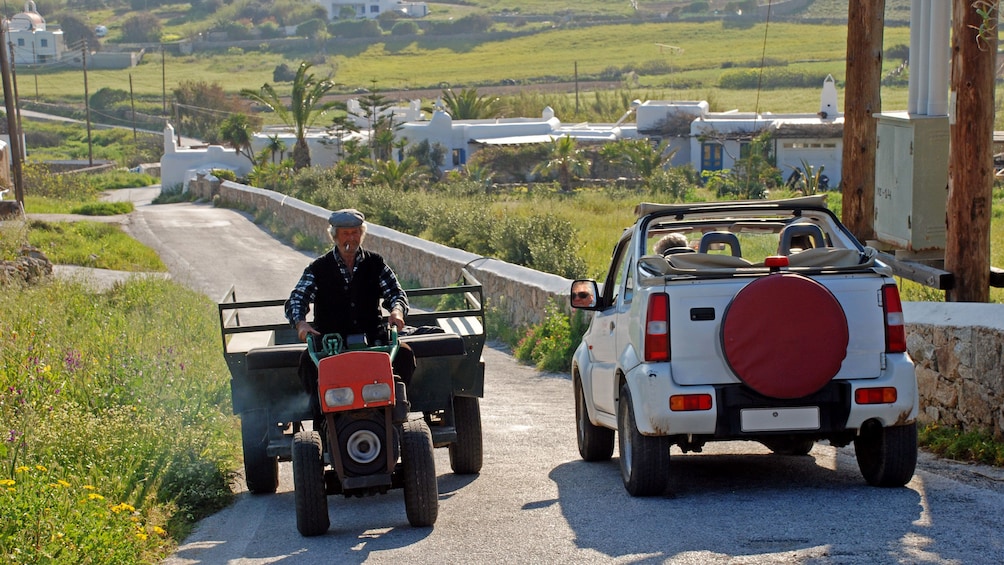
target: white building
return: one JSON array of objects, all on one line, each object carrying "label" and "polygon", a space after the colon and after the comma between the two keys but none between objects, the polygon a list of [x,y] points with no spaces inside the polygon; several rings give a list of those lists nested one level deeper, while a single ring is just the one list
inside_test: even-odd
[{"label": "white building", "polygon": [[[691,164],[698,172],[729,170],[747,153],[754,138],[769,130],[777,168],[787,177],[807,164],[817,171],[822,167],[831,188],[840,184],[842,149],[843,117],[837,112],[837,92],[831,76],[824,82],[819,113],[813,114],[777,114],[730,111],[710,112],[707,101],[636,101],[620,120],[611,124],[563,124],[548,106],[539,117],[469,120],[454,120],[445,111],[437,110],[426,120],[418,99],[403,107],[393,107],[384,111],[392,115],[398,137],[413,146],[424,141],[442,146],[447,152],[443,170],[462,169],[474,153],[484,146],[548,143],[553,139],[568,136],[580,142],[601,143],[625,139],[646,138],[655,143],[666,141],[671,149],[676,149],[671,166]],[[369,122],[357,99],[347,103],[350,116],[358,129],[358,133],[343,133],[340,140],[334,133],[321,128],[312,128],[306,133],[313,167],[331,167],[340,160],[342,143],[354,138],[365,144],[369,138]],[[197,166],[195,154],[207,150],[180,150],[171,145],[169,157],[165,135],[165,159],[172,163],[162,165],[162,175],[171,179],[162,181],[165,186],[183,182],[208,165]],[[257,156],[276,137],[285,144],[288,157],[296,141],[291,128],[273,127],[253,135],[252,148]],[[251,169],[250,161],[228,149],[209,147],[213,155],[204,157],[202,162],[218,165],[224,152],[239,176]],[[625,121],[632,113],[636,119],[634,123]]]},{"label": "white building", "polygon": [[330,19],[361,18],[375,18],[384,12],[397,11],[411,17],[425,17],[428,13],[428,5],[424,2],[403,2],[399,0],[368,0],[364,1],[354,0],[321,0],[321,4],[327,8]]},{"label": "white building", "polygon": [[66,49],[62,29],[48,30],[44,19],[37,11],[34,2],[29,0],[25,5],[24,11],[11,17],[5,24],[9,33],[9,41],[13,48],[14,60],[15,64],[38,64],[59,61]]}]

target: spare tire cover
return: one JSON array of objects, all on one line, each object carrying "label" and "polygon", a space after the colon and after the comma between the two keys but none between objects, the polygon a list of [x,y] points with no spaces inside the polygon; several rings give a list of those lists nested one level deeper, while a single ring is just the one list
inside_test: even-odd
[{"label": "spare tire cover", "polygon": [[786,399],[799,398],[817,392],[837,374],[846,355],[848,340],[847,320],[839,303],[829,290],[815,280],[793,273],[775,273],[750,283],[737,293],[723,315],[721,338],[726,361],[737,377],[756,392],[768,397]]}]

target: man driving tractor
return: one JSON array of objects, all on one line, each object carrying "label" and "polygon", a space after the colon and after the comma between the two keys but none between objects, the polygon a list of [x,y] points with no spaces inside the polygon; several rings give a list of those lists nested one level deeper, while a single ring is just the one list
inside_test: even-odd
[{"label": "man driving tractor", "polygon": [[[285,303],[285,314],[301,341],[306,341],[307,335],[321,336],[334,333],[344,336],[364,334],[369,344],[385,343],[387,339],[387,324],[392,324],[400,333],[404,328],[404,320],[409,308],[408,299],[395,274],[380,255],[360,248],[367,232],[364,215],[356,209],[342,209],[330,214],[328,233],[334,244],[334,248],[308,265]],[[322,418],[317,393],[318,371],[307,350],[300,357],[299,376],[309,396],[316,430]],[[414,353],[402,342],[393,361],[393,372],[408,386],[416,367]],[[305,321],[312,303],[314,311],[313,323]],[[381,306],[389,312],[387,323],[383,321]]]}]

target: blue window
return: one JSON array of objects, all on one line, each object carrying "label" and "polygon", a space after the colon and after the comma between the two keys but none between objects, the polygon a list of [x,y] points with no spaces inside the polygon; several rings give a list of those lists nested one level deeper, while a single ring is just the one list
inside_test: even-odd
[{"label": "blue window", "polygon": [[43,47],[48,47],[48,40],[46,39],[41,39],[40,42],[40,46]]},{"label": "blue window", "polygon": [[719,143],[714,142],[710,143],[702,143],[701,170],[722,170],[723,166],[723,146]]},{"label": "blue window", "polygon": [[373,13],[379,13],[380,10],[379,5],[371,5],[370,8],[370,12]]}]

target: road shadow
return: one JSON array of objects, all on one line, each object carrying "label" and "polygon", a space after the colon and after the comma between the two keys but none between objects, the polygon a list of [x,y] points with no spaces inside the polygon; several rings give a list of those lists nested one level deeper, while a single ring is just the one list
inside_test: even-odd
[{"label": "road shadow", "polygon": [[750,556],[798,551],[828,556],[824,561],[840,561],[850,556],[875,555],[873,562],[896,561],[895,555],[908,562],[914,558],[902,542],[922,513],[921,494],[909,488],[881,489],[868,486],[839,460],[836,470],[819,465],[813,456],[686,454],[673,453],[669,487],[664,495],[648,498],[632,498],[623,487],[616,455],[611,461],[595,463],[575,461],[558,466],[548,475],[557,485],[562,513],[575,533],[577,546],[595,550],[614,559],[630,556],[647,556],[632,563],[661,563],[668,559],[689,556]]},{"label": "road shadow", "polygon": [[[398,489],[383,495],[347,498],[339,495],[328,496],[328,513],[331,524],[327,533],[312,537],[301,537],[296,530],[294,493],[290,491],[269,495],[241,494],[233,506],[223,512],[231,515],[214,531],[196,531],[163,565],[188,564],[212,565],[236,562],[314,565],[318,563],[356,564],[366,562],[373,553],[406,547],[420,542],[432,534],[434,527],[414,528],[408,522],[404,506],[403,491]],[[243,534],[233,529],[241,524],[247,529]]]}]

